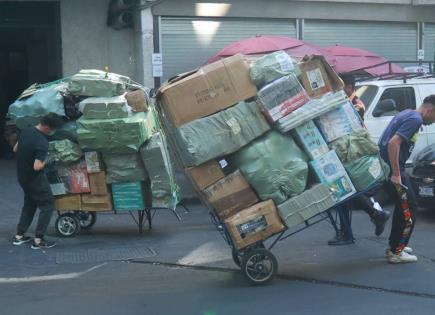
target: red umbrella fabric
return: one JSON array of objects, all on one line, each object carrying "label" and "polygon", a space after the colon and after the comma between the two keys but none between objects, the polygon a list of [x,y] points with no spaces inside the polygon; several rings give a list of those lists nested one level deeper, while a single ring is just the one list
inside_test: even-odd
[{"label": "red umbrella fabric", "polygon": [[323,55],[328,54],[332,63],[334,57],[320,48],[300,40],[289,37],[281,36],[258,36],[249,38],[234,42],[225,47],[215,55],[208,60],[207,63],[211,63],[224,58],[240,53],[250,56],[259,56],[281,50],[286,51],[291,56],[297,59],[301,59],[306,55]]},{"label": "red umbrella fabric", "polygon": [[[406,73],[398,64],[388,64],[388,60],[382,56],[376,54],[367,50],[339,45],[324,48],[324,50],[330,54],[325,56],[329,63],[328,57],[333,56],[334,68],[337,73],[361,72],[365,72],[371,75],[376,76],[391,74]],[[367,67],[372,67],[359,71],[355,71]],[[377,66],[376,65],[384,63],[385,64]]]}]

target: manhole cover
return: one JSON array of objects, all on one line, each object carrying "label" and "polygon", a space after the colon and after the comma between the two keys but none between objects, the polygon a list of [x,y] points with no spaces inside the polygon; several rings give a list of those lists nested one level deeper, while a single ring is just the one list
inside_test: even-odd
[{"label": "manhole cover", "polygon": [[70,264],[89,263],[119,260],[137,259],[156,256],[156,252],[151,248],[147,247],[139,248],[125,248],[103,249],[94,249],[71,252],[61,252],[56,255],[56,264]]}]

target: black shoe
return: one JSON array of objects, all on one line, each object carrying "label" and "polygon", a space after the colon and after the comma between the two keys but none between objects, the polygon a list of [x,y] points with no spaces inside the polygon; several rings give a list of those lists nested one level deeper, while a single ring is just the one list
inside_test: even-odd
[{"label": "black shoe", "polygon": [[32,246],[31,244],[31,248],[33,249],[46,249],[54,247],[57,244],[54,242],[47,241],[43,239],[40,241],[42,242],[36,243],[34,239]]},{"label": "black shoe", "polygon": [[345,232],[344,234],[341,230],[335,237],[335,238],[329,241],[328,240],[328,245],[333,246],[347,245],[354,244],[355,242],[355,240],[353,238],[345,236]]},{"label": "black shoe", "polygon": [[12,243],[14,246],[18,246],[29,242],[31,241],[31,237],[23,235],[20,239],[15,236],[13,238]]},{"label": "black shoe", "polygon": [[372,216],[371,220],[375,226],[375,234],[376,236],[380,236],[383,232],[385,227],[385,225],[388,220],[390,216],[390,212],[388,211],[377,211],[373,217]]}]

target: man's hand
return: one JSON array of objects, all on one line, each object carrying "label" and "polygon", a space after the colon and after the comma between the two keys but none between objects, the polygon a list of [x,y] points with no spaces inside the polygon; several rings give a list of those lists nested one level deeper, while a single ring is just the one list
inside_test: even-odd
[{"label": "man's hand", "polygon": [[365,110],[365,106],[363,102],[359,100],[357,100],[356,104],[354,104],[355,109],[358,111]]},{"label": "man's hand", "polygon": [[401,177],[400,175],[398,176],[393,176],[395,175],[391,176],[390,180],[393,184],[398,185],[402,185]]},{"label": "man's hand", "polygon": [[45,166],[45,162],[41,161],[36,159],[34,162],[34,166],[33,167],[35,171],[39,171],[42,170]]}]

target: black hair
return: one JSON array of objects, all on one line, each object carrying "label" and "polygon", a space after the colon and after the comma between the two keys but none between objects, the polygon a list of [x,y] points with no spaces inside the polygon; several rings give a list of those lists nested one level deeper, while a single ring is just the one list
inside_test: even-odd
[{"label": "black hair", "polygon": [[430,95],[424,98],[423,103],[423,104],[428,103],[429,103],[435,106],[435,94],[431,94],[433,95]]},{"label": "black hair", "polygon": [[51,129],[57,129],[61,127],[64,123],[63,117],[55,113],[50,112],[41,118],[40,123],[45,126],[49,127]]},{"label": "black hair", "polygon": [[351,85],[354,89],[356,82],[355,84],[355,79],[353,75],[347,74],[342,74],[344,75],[340,75],[340,77],[343,81],[345,85]]}]

